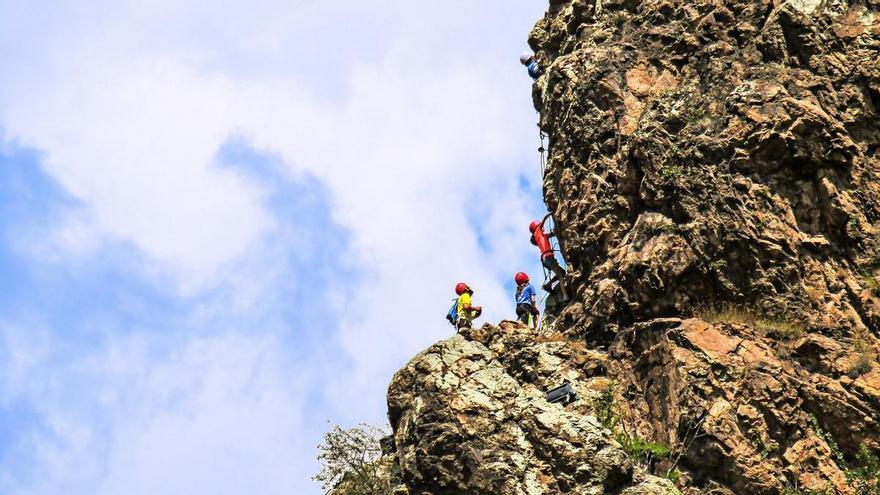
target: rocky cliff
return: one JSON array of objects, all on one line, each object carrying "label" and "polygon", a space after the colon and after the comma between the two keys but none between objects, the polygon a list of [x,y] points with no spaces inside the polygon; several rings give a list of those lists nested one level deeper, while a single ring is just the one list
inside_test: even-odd
[{"label": "rocky cliff", "polygon": [[[574,298],[540,333],[509,322],[465,331],[422,352],[395,376],[388,393],[389,417],[394,433],[394,469],[399,494],[688,494],[877,493],[876,472],[868,466],[880,448],[880,279],[880,0],[554,0],[528,37],[545,72],[533,87],[534,102],[549,143],[544,192],[570,272]],[[579,396],[569,405],[547,403],[543,392],[567,380]]]}]

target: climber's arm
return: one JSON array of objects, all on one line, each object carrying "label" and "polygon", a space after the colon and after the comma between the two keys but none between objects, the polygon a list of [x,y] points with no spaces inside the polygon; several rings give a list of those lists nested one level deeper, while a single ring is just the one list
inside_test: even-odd
[{"label": "climber's arm", "polygon": [[467,304],[462,308],[466,311],[472,311],[477,313],[481,313],[482,311],[482,307],[480,306],[473,306],[469,304]]}]

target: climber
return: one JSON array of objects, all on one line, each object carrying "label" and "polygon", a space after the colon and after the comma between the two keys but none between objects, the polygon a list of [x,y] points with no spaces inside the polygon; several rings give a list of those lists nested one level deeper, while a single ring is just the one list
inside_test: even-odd
[{"label": "climber", "polygon": [[541,261],[543,266],[552,272],[555,276],[548,281],[543,287],[546,291],[550,292],[554,283],[558,280],[564,301],[568,301],[568,297],[564,281],[566,273],[559,263],[556,259],[549,238],[555,236],[554,232],[545,233],[543,227],[544,221],[535,220],[530,224],[529,229],[532,234],[531,239],[531,243],[537,246],[541,253]]},{"label": "climber", "polygon": [[474,292],[466,283],[462,282],[456,285],[455,291],[458,296],[456,310],[457,308],[457,317],[456,328],[471,328],[473,320],[481,315],[482,311],[482,307],[478,306],[473,306],[471,298]]},{"label": "climber", "polygon": [[520,62],[527,67],[528,73],[532,78],[533,80],[537,80],[540,76],[542,72],[540,66],[535,58],[535,56],[529,53],[523,53],[520,58]]},{"label": "climber", "polygon": [[536,292],[534,288],[530,283],[528,275],[523,272],[519,272],[514,276],[517,287],[515,295],[516,307],[516,313],[519,321],[536,329],[539,323],[539,316],[540,312],[536,303]]}]

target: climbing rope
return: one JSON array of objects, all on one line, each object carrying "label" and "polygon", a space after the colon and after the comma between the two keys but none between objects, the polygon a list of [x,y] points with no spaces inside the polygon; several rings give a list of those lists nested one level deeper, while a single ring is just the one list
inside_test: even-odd
[{"label": "climbing rope", "polygon": [[[540,146],[538,149],[540,157],[541,176],[543,180],[546,169],[546,165],[547,161],[545,143],[546,136],[539,127],[539,134]],[[553,248],[554,253],[561,253],[561,249],[559,245],[558,238],[551,238],[551,245]],[[552,213],[548,213],[541,222],[542,228],[548,219],[552,221]],[[551,231],[555,229],[555,221],[550,229]]]},{"label": "climbing rope", "polygon": [[541,178],[543,182],[546,168],[546,159],[545,155],[546,151],[545,144],[545,135],[539,127],[539,135],[540,145],[538,149],[540,156],[540,164]]},{"label": "climbing rope", "polygon": [[[545,140],[546,136],[539,124],[539,149],[538,147],[541,178],[542,182],[545,176],[546,168],[546,154],[547,150],[545,146]],[[552,275],[548,269],[542,265],[544,276],[544,281],[542,285],[546,285]],[[541,291],[542,295],[539,300],[539,304],[543,305],[549,295],[547,291]],[[552,215],[548,214],[541,222],[541,229],[547,220]],[[553,240],[551,240],[551,246],[553,246]],[[556,252],[556,248],[554,246],[554,252]]]}]

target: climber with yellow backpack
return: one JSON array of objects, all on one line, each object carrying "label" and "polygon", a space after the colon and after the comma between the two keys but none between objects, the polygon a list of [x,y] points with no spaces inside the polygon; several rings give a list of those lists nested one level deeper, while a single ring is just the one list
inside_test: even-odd
[{"label": "climber with yellow backpack", "polygon": [[466,283],[461,282],[456,285],[455,290],[458,297],[454,300],[453,304],[446,317],[449,322],[458,329],[467,328],[471,328],[473,320],[482,314],[482,307],[472,305],[472,296],[474,292]]}]

